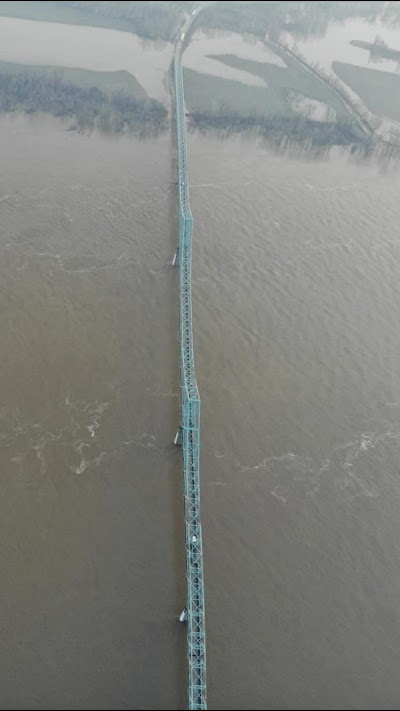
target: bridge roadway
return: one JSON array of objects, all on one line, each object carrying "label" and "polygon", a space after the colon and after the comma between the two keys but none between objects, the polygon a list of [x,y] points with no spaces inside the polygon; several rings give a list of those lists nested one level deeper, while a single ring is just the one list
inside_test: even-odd
[{"label": "bridge roadway", "polygon": [[199,469],[200,447],[200,399],[195,375],[192,324],[191,270],[192,254],[193,217],[190,210],[187,160],[184,92],[181,56],[186,32],[201,7],[193,11],[181,31],[175,47],[174,64],[174,82],[176,118],[178,171],[179,218],[179,233],[177,250],[172,263],[179,266],[180,375],[181,397],[181,423],[174,442],[183,446],[183,463],[184,515],[186,559],[186,605],[179,619],[187,624],[188,691],[188,709],[207,709],[206,666],[206,647],[202,537],[200,517],[200,473]]}]

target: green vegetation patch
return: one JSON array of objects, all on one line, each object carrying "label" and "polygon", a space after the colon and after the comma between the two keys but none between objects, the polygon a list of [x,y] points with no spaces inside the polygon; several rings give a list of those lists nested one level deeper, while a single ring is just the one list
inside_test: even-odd
[{"label": "green vegetation patch", "polygon": [[347,84],[362,100],[368,109],[375,114],[384,116],[395,121],[400,121],[400,76],[389,72],[355,66],[351,64],[339,62],[333,62],[333,69],[339,78]]},{"label": "green vegetation patch", "polygon": [[63,81],[82,88],[88,88],[95,87],[106,93],[121,91],[128,95],[142,98],[146,98],[146,92],[133,75],[124,70],[105,72],[100,72],[78,68],[69,68],[57,66],[43,65],[28,65],[4,62],[0,62],[0,73],[11,74],[21,73],[31,75],[36,75],[52,77],[56,76]]}]

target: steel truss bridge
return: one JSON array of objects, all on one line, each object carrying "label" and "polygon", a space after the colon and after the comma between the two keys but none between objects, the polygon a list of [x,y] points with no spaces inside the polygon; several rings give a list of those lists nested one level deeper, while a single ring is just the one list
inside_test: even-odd
[{"label": "steel truss bridge", "polygon": [[175,48],[174,65],[173,69],[176,111],[179,211],[179,234],[177,250],[172,263],[179,267],[179,302],[181,421],[174,443],[182,446],[183,460],[184,515],[186,560],[186,605],[179,619],[187,624],[188,689],[188,709],[207,709],[206,678],[206,649],[202,533],[200,518],[200,474],[199,469],[200,447],[200,399],[195,375],[193,346],[191,276],[193,219],[190,208],[188,178],[183,75],[181,61],[184,35],[184,31]]}]

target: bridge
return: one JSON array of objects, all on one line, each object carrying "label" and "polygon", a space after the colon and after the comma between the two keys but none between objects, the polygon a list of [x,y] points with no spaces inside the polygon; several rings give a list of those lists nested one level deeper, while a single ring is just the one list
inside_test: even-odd
[{"label": "bridge", "polygon": [[177,160],[178,170],[179,232],[177,249],[172,263],[179,267],[179,322],[180,344],[181,422],[174,443],[182,446],[183,462],[184,518],[186,559],[186,603],[179,620],[187,624],[188,694],[188,709],[207,709],[206,668],[206,648],[202,537],[200,517],[200,473],[199,469],[200,447],[200,399],[195,375],[192,325],[192,305],[191,282],[193,221],[190,205],[189,196],[186,138],[184,89],[181,59],[185,34],[200,7],[192,12],[181,33],[175,48],[174,63],[174,85],[176,109]]}]

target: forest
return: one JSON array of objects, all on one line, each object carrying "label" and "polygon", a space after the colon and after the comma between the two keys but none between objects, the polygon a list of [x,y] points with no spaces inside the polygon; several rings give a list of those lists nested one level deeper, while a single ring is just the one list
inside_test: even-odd
[{"label": "forest", "polygon": [[135,133],[158,132],[164,130],[167,124],[167,111],[163,104],[154,99],[146,97],[135,97],[120,90],[115,92],[105,92],[96,87],[85,88],[76,86],[61,79],[56,72],[52,75],[46,74],[31,74],[23,72],[19,73],[0,73],[0,112],[9,112],[22,111],[28,113],[46,112],[56,117],[73,119],[72,127],[78,130],[97,129],[107,132],[131,132]]}]

